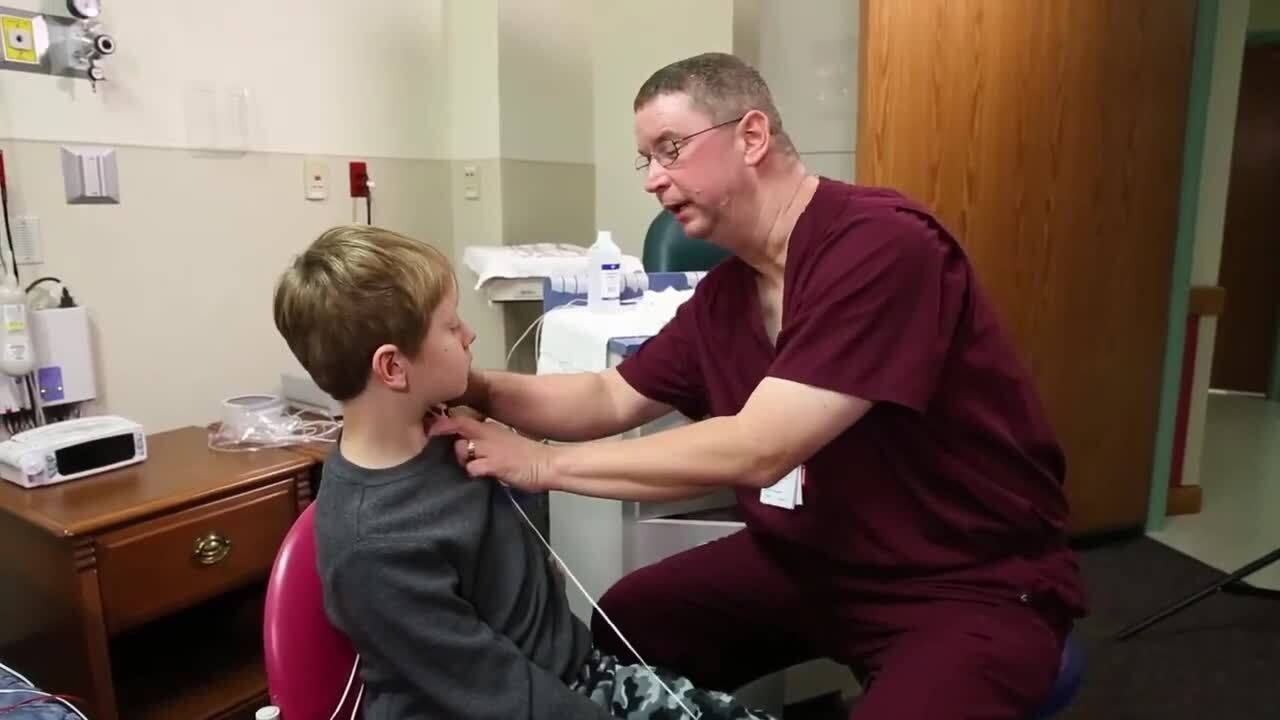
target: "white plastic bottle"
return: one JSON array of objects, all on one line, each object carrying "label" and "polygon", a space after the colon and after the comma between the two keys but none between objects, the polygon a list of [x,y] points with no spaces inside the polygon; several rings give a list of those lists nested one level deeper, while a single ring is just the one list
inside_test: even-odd
[{"label": "white plastic bottle", "polygon": [[279,708],[275,706],[266,706],[258,709],[255,713],[255,720],[281,720],[281,713]]},{"label": "white plastic bottle", "polygon": [[12,275],[7,275],[0,285],[0,332],[3,336],[0,340],[0,371],[7,375],[15,377],[28,375],[35,365],[27,317],[26,296]]},{"label": "white plastic bottle", "polygon": [[598,312],[613,312],[619,308],[622,285],[622,251],[613,241],[609,231],[599,231],[595,242],[589,250],[588,301],[588,309]]}]

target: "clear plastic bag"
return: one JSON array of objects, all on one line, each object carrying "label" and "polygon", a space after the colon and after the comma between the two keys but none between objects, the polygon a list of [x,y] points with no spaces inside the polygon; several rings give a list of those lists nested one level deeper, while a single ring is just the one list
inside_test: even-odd
[{"label": "clear plastic bag", "polygon": [[307,443],[332,443],[338,440],[342,426],[340,421],[310,412],[288,412],[284,401],[274,396],[264,395],[249,395],[230,398],[223,404],[223,420],[210,428],[209,448],[222,451],[253,451],[265,448],[292,446]]}]

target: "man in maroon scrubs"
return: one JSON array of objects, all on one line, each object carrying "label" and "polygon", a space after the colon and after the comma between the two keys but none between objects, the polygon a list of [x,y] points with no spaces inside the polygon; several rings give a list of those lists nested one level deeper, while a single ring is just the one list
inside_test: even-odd
[{"label": "man in maroon scrubs", "polygon": [[[772,671],[823,656],[858,669],[870,684],[852,713],[858,720],[1027,719],[1054,683],[1064,636],[1086,607],[1081,579],[1065,538],[1064,457],[1033,388],[960,246],[927,210],[892,191],[853,186],[807,173],[785,132],[765,84],[754,70],[731,55],[709,54],[674,63],[651,76],[635,100],[635,129],[645,189],[678,218],[687,234],[727,247],[735,256],[712,270],[668,325],[618,368],[599,374],[536,376],[477,371],[464,402],[528,434],[573,442],[611,436],[676,409],[701,422],[636,439],[549,447],[464,418],[438,429],[461,434],[459,453],[471,472],[535,491],[552,489],[620,499],[674,499],[733,485],[746,530],[642,569],[616,583],[601,604],[646,660],[686,674],[698,684],[731,690]],[[628,654],[608,627],[596,621],[596,641],[612,653]]]}]

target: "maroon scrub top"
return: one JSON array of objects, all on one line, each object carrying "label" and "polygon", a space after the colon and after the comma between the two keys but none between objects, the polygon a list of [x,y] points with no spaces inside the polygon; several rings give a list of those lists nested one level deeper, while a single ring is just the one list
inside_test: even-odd
[{"label": "maroon scrub top", "polygon": [[802,506],[789,510],[760,503],[758,489],[737,489],[738,508],[751,533],[794,555],[797,567],[815,567],[853,593],[904,598],[1045,600],[1072,617],[1085,613],[1085,599],[1074,554],[1066,547],[1065,460],[1033,386],[957,242],[929,212],[895,192],[823,179],[791,233],[785,266],[782,322],[775,349],[765,334],[753,269],[735,257],[714,267],[668,325],[617,368],[635,390],[695,418],[736,415],[765,376],[780,378],[874,401],[871,411],[807,460]]}]

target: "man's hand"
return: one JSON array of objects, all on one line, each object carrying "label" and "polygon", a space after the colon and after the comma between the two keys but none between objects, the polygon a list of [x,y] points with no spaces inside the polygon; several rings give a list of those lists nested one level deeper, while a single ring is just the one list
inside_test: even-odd
[{"label": "man's hand", "polygon": [[458,435],[455,450],[458,460],[472,477],[492,477],[507,485],[526,491],[536,493],[548,490],[548,478],[552,447],[527,439],[496,423],[479,420],[474,417],[454,416],[437,420],[430,428],[430,436]]},{"label": "man's hand", "polygon": [[484,422],[489,418],[472,408],[464,406],[457,406],[451,407],[444,405],[433,407],[423,419],[423,426],[429,437],[441,434],[432,430],[435,426],[447,417],[463,417],[473,419],[480,422]]}]

